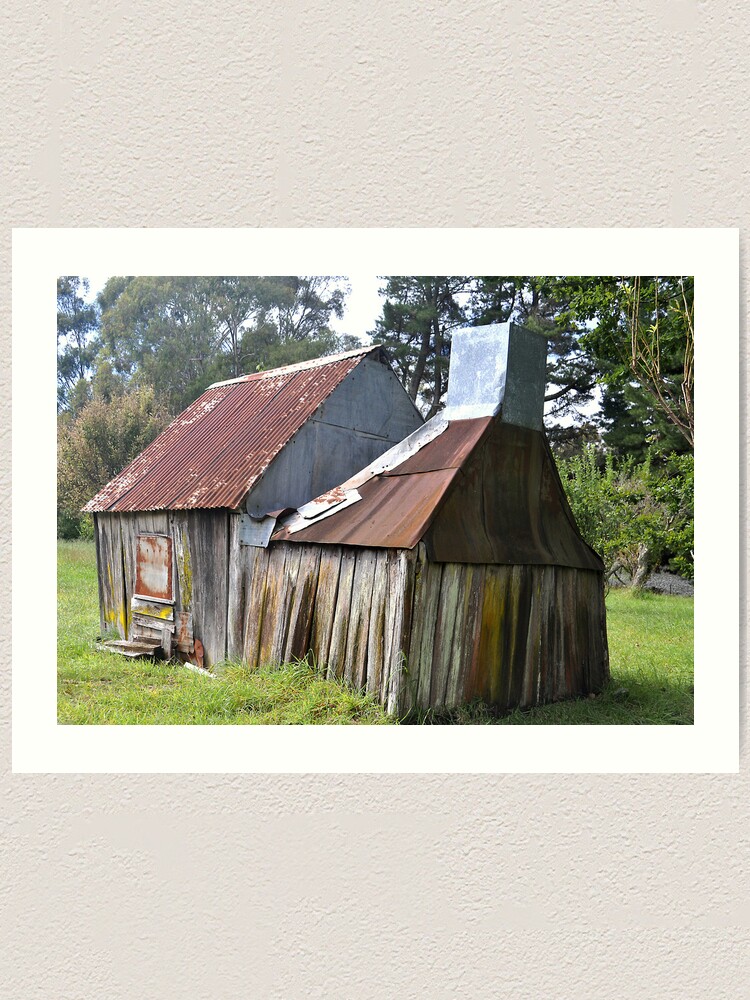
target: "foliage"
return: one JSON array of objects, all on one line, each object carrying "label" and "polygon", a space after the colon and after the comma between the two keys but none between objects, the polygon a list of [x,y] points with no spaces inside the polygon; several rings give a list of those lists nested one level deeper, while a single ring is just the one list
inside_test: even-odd
[{"label": "foliage", "polygon": [[583,328],[573,320],[567,308],[567,287],[561,278],[539,276],[485,277],[474,278],[469,313],[471,323],[481,325],[512,320],[545,335],[548,341],[547,392],[545,401],[552,404],[547,413],[548,425],[577,412],[591,402],[598,377],[598,369],[592,358],[583,350],[580,337]]},{"label": "foliage", "polygon": [[[129,662],[118,656],[97,651],[98,614],[95,551],[91,542],[60,542],[58,546],[58,717],[59,723],[222,724],[379,724],[396,721],[383,713],[370,699],[334,682],[322,680],[304,664],[248,676],[238,665],[228,666],[219,681],[191,673],[181,666],[143,661]],[[473,724],[691,724],[693,719],[693,599],[649,594],[636,598],[630,592],[612,591],[607,598],[609,644],[612,680],[598,698],[556,703],[524,712],[517,711],[499,718],[483,705],[468,706],[441,718],[433,715],[422,721]]]},{"label": "foliage", "polygon": [[84,297],[89,291],[89,281],[73,276],[64,276],[57,279],[57,385],[58,409],[78,409],[87,401],[86,383],[92,370],[97,349],[98,310],[95,304],[87,303]]},{"label": "foliage", "polygon": [[693,569],[691,552],[693,545],[693,455],[674,455],[661,462],[650,455],[640,464],[629,458],[616,463],[611,453],[603,459],[595,447],[588,445],[580,454],[558,462],[560,474],[579,529],[586,541],[602,556],[608,577],[623,569],[634,581],[664,561],[671,561],[672,569],[692,579]]},{"label": "foliage", "polygon": [[588,321],[591,325],[581,339],[582,345],[601,367],[603,382],[618,387],[635,384],[648,396],[651,406],[670,422],[692,447],[694,435],[693,389],[694,385],[694,280],[691,276],[659,277],[630,276],[626,277],[583,277],[563,279],[559,288],[568,303],[565,319],[580,322]]},{"label": "foliage", "polygon": [[374,339],[388,348],[401,380],[412,400],[426,403],[426,418],[432,417],[439,409],[447,389],[448,363],[451,331],[465,323],[467,315],[459,297],[470,290],[471,278],[459,276],[395,276],[386,278],[380,293],[384,299],[382,314],[371,333]]},{"label": "foliage", "polygon": [[126,385],[151,385],[168,411],[174,415],[186,407],[212,382],[251,371],[315,357],[341,349],[340,341],[330,328],[331,317],[342,315],[346,289],[340,278],[283,276],[273,277],[143,277],[109,279],[100,297],[103,356]]},{"label": "foliage", "polygon": [[68,414],[61,414],[58,419],[58,532],[61,537],[75,537],[76,531],[90,537],[90,519],[81,515],[81,507],[148,445],[167,423],[167,415],[158,407],[151,388],[142,388],[125,394],[121,392],[109,397],[98,395],[84,407],[75,420]]},{"label": "foliage", "polygon": [[640,463],[657,449],[659,453],[688,453],[692,448],[677,427],[667,419],[665,415],[652,406],[648,394],[638,386],[627,383],[621,386],[611,385],[605,387],[602,393],[601,404],[597,420],[603,444],[618,457],[631,457]]}]

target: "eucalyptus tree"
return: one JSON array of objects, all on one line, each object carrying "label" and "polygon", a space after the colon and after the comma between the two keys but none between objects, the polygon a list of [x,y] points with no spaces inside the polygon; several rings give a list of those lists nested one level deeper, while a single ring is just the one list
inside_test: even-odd
[{"label": "eucalyptus tree", "polygon": [[73,276],[64,276],[57,279],[57,387],[58,409],[79,408],[88,399],[89,393],[87,384],[91,376],[98,347],[97,337],[99,320],[97,305],[86,300],[89,290],[89,282],[84,278]]}]

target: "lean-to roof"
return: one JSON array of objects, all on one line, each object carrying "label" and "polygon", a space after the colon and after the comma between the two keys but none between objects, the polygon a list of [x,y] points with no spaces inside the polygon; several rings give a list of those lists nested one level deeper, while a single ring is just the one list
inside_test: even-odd
[{"label": "lean-to roof", "polygon": [[438,416],[331,494],[306,506],[272,536],[280,541],[410,549],[423,540],[432,561],[462,563],[559,565],[602,571],[602,561],[580,537],[543,432],[502,422],[498,416],[446,421]]}]

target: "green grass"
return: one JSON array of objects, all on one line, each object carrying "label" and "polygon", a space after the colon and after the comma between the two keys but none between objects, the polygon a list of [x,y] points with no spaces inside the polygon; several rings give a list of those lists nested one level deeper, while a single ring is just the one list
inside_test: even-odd
[{"label": "green grass", "polygon": [[[394,722],[370,699],[337,683],[323,680],[305,662],[251,673],[236,664],[223,664],[216,680],[190,672],[180,665],[124,658],[95,648],[99,624],[94,544],[90,542],[58,542],[58,722],[68,724],[386,724]],[[553,704],[526,712],[516,711],[499,718],[484,706],[472,705],[446,716],[425,715],[418,720],[427,723],[489,724],[692,724],[693,716],[693,599],[648,594],[638,597],[626,591],[612,591],[607,598],[609,640],[612,681],[597,698]]]},{"label": "green grass", "polygon": [[304,662],[252,673],[235,664],[221,664],[216,679],[196,674],[179,664],[147,660],[132,660],[98,649],[95,640],[100,628],[94,544],[89,542],[58,542],[58,723],[69,724],[386,724],[393,722],[371,699],[334,682],[323,680]]}]

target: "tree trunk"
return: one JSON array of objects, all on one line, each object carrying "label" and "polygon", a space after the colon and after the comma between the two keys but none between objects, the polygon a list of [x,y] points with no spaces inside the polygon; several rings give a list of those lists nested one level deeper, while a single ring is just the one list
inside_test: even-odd
[{"label": "tree trunk", "polygon": [[632,588],[637,591],[641,591],[644,587],[649,574],[650,567],[649,562],[649,548],[643,541],[639,546],[636,572],[633,578],[632,584]]}]

